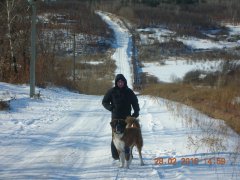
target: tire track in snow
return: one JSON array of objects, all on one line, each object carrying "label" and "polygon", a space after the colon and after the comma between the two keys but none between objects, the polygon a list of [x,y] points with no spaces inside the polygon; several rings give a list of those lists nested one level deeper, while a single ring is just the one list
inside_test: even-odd
[{"label": "tire track in snow", "polygon": [[[32,166],[29,164],[34,164],[35,161],[40,157],[47,152],[46,147],[48,150],[52,146],[52,142],[59,136],[58,131],[60,132],[66,129],[70,126],[67,122],[65,123],[64,124],[61,120],[59,123],[60,118],[61,117],[60,112],[67,108],[65,101],[58,101],[57,104],[49,104],[50,106],[45,108],[47,112],[37,123],[38,126],[40,124],[44,127],[40,127],[42,128],[46,127],[50,129],[48,134],[43,134],[40,132],[34,133],[28,138],[34,143],[31,145],[27,145],[24,151],[29,153],[26,153],[21,155],[21,159],[19,159],[19,156],[15,156],[18,161],[19,162],[15,164],[10,168],[17,170],[17,169],[21,169],[21,167],[25,167]],[[50,128],[53,124],[54,126],[54,130]],[[57,124],[59,124],[59,128],[55,126]],[[58,108],[56,111],[56,107]],[[41,141],[37,141],[41,139]],[[54,124],[52,123],[53,120]],[[41,132],[41,129],[37,129],[40,130]]]},{"label": "tire track in snow", "polygon": [[[110,146],[111,132],[109,123],[110,121],[110,116],[108,112],[109,118],[101,111],[104,111],[100,103],[100,98],[97,103],[95,98],[93,101],[89,97],[85,99],[73,99],[70,101],[63,101],[63,110],[68,106],[68,110],[64,111],[64,114],[58,114],[59,119],[54,124],[50,124],[49,130],[53,135],[49,136],[47,141],[42,143],[39,149],[29,149],[30,154],[25,154],[22,157],[23,160],[11,167],[12,171],[16,171],[24,166],[24,174],[19,173],[19,177],[23,177],[28,176],[28,173],[35,174],[34,177],[45,178],[57,178],[57,176],[62,176],[73,173],[75,178],[76,177],[85,179],[88,176],[96,177],[91,175],[95,173],[98,178],[100,173],[105,174],[101,171],[106,171],[105,176],[112,175],[113,178],[118,170],[114,167],[110,168],[109,160],[111,159],[110,152]],[[50,168],[40,170],[39,164],[44,164]],[[57,170],[57,173],[51,172],[52,167]],[[89,118],[94,120],[96,122],[88,122]],[[98,164],[104,161],[108,163],[104,164]],[[36,170],[32,170],[32,166],[36,168]],[[90,107],[88,109],[83,111],[86,107]],[[87,101],[84,103],[81,101]]]},{"label": "tire track in snow", "polygon": [[[16,126],[21,125],[20,131],[16,128],[8,139],[8,144],[14,144],[19,145],[18,143],[22,141],[24,142],[25,146],[23,145],[15,150],[14,156],[12,158],[19,162],[19,166],[17,163],[11,164],[10,162],[9,166],[17,167],[14,169],[19,169],[27,160],[30,154],[34,151],[39,151],[38,147],[42,145],[39,144],[44,144],[50,141],[51,137],[49,135],[40,133],[35,135],[35,130],[41,130],[41,128],[58,121],[59,114],[61,113],[61,107],[64,107],[65,102],[60,100],[54,103],[53,102],[54,97],[47,98],[43,97],[44,105],[45,106],[44,111],[40,114],[36,113],[40,107],[34,105],[40,103],[43,100],[36,100],[32,99],[28,105],[27,103],[24,113],[28,113],[29,118],[31,123],[24,123],[29,121],[28,119],[24,118],[17,118],[19,116],[21,117],[21,111],[18,111],[19,105],[17,105],[17,110],[13,103],[13,116],[10,120],[15,117],[16,117],[16,122]],[[14,103],[18,104],[22,104],[22,99],[20,99]],[[36,117],[34,120],[31,120],[32,111]],[[8,156],[6,156],[4,161],[7,161]],[[8,148],[5,153],[3,154],[8,154]],[[26,137],[26,134],[30,134],[31,135]],[[30,144],[30,147],[28,143],[32,144],[32,147]],[[27,154],[23,152],[30,152]],[[67,107],[64,108],[67,109]]]}]

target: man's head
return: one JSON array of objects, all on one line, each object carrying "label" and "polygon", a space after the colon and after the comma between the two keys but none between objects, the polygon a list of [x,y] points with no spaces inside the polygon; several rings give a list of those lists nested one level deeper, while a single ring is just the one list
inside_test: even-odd
[{"label": "man's head", "polygon": [[123,88],[125,86],[125,82],[124,81],[120,79],[120,80],[117,81],[117,85],[119,88]]},{"label": "man's head", "polygon": [[118,74],[115,79],[115,86],[121,88],[128,86],[127,85],[127,81],[125,77],[121,74]]}]

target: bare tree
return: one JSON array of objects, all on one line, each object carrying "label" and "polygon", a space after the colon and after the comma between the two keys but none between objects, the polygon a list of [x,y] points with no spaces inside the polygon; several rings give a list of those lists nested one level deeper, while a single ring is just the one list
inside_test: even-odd
[{"label": "bare tree", "polygon": [[1,0],[0,3],[1,18],[0,22],[1,26],[0,31],[1,44],[0,47],[2,52],[0,56],[1,63],[5,65],[1,69],[2,74],[0,78],[5,81],[12,82],[25,82],[28,78],[29,50],[29,39],[30,21],[29,17],[30,12],[29,7],[29,3],[24,0]]},{"label": "bare tree", "polygon": [[[5,2],[1,3],[3,6],[5,10],[7,23],[7,36],[9,43],[11,58],[10,66],[12,63],[13,65],[15,74],[16,73],[18,72],[17,68],[17,64],[15,54],[13,40],[13,31],[12,29],[14,20],[16,19],[18,15],[14,13],[16,9],[17,3],[18,5],[20,1],[18,0],[5,0]],[[10,68],[11,70],[11,67]]]}]

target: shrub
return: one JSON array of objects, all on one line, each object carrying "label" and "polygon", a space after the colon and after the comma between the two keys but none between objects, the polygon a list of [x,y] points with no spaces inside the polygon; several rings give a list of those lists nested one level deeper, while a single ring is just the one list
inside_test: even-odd
[{"label": "shrub", "polygon": [[151,95],[161,97],[175,101],[177,101],[193,107],[206,114],[217,119],[221,119],[225,121],[233,130],[240,134],[240,104],[235,102],[237,97],[240,97],[240,94],[238,86],[232,87],[233,86],[217,88],[216,87],[212,88],[203,86],[194,86],[186,84],[152,84],[154,85],[149,85],[144,88],[141,93],[145,95]]},{"label": "shrub", "polygon": [[10,101],[6,101],[0,100],[0,110],[6,110],[10,109]]},{"label": "shrub", "polygon": [[183,82],[188,83],[199,83],[201,80],[201,75],[206,73],[200,70],[194,70],[196,71],[191,71],[185,74],[185,76],[183,78]]},{"label": "shrub", "polygon": [[141,85],[142,83],[145,87],[146,86],[150,84],[154,84],[158,83],[158,78],[154,77],[155,76],[150,75],[147,73],[141,73],[141,78],[140,76],[141,81]]}]

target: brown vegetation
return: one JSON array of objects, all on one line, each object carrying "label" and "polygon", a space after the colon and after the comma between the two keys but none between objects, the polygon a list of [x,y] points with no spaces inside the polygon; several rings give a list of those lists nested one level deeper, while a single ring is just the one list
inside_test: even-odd
[{"label": "brown vegetation", "polygon": [[[104,94],[106,90],[112,86],[112,79],[114,79],[113,75],[114,75],[115,66],[114,62],[109,56],[100,54],[95,54],[91,56],[89,55],[76,58],[75,71],[75,82],[73,79],[73,59],[71,58],[56,59],[55,61],[54,68],[50,68],[54,66],[52,66],[51,61],[44,61],[39,58],[37,66],[42,68],[37,69],[36,76],[38,84],[43,87],[54,85],[65,87],[70,90],[77,91],[86,94],[96,94],[94,95]],[[90,64],[92,60],[98,59],[99,63],[95,64]]]},{"label": "brown vegetation", "polygon": [[[173,83],[169,84],[159,83],[154,83],[151,81],[152,77],[150,76],[145,76],[145,85],[142,91],[142,94],[155,96],[164,98],[179,102],[191,106],[204,113],[211,117],[224,120],[233,130],[240,134],[240,89],[239,91],[240,83],[239,77],[240,75],[240,66],[233,63],[229,63],[232,61],[226,61],[223,65],[222,71],[214,72],[207,72],[195,71],[187,73],[181,83]],[[204,74],[207,75],[203,78],[199,78],[200,74]]]},{"label": "brown vegetation", "polygon": [[215,88],[196,86],[185,84],[153,84],[146,87],[142,92],[142,94],[151,95],[161,97],[175,101],[177,101],[193,107],[210,116],[218,119],[222,119],[233,129],[240,134],[240,102],[237,102],[235,98],[240,97],[240,92],[238,87],[229,87]]},{"label": "brown vegetation", "polygon": [[[90,53],[91,60],[95,60],[100,58],[105,60],[109,60],[109,54],[110,48],[109,44],[104,43],[98,44],[98,39],[104,39],[110,41],[112,37],[112,32],[108,27],[94,11],[93,7],[96,6],[86,1],[59,1],[55,3],[44,3],[41,1],[37,1],[37,15],[41,17],[37,24],[37,46],[36,69],[36,85],[43,87],[50,85],[54,85],[65,86],[71,89],[78,90],[85,93],[92,93],[96,94],[103,91],[97,92],[99,88],[92,89],[91,82],[95,86],[104,87],[112,82],[107,78],[104,80],[99,80],[99,77],[110,76],[114,70],[109,70],[110,63],[104,62],[107,66],[103,68],[96,65],[89,65],[84,69],[80,69],[84,67],[79,65],[75,72],[87,72],[79,77],[79,73],[75,73],[78,79],[74,82],[72,77],[73,65],[73,55],[67,56],[65,50],[61,49],[61,45],[69,38],[69,42],[73,41],[73,34],[83,36],[81,40],[76,39],[76,44],[77,50],[81,51],[81,55],[76,53],[76,64],[79,63],[78,59],[84,55],[84,58],[87,59],[86,55]],[[0,2],[0,21],[1,25],[0,30],[0,81],[12,83],[29,83],[30,45],[30,23],[31,10],[27,1],[18,0],[14,1],[4,0]],[[100,69],[108,69],[108,73],[99,73]],[[7,12],[10,12],[11,17],[7,18]],[[68,37],[63,33],[68,32]],[[9,4],[13,5],[11,8]]]},{"label": "brown vegetation", "polygon": [[[211,0],[199,1],[195,1],[195,3],[187,3],[191,1],[182,1],[182,3],[177,3],[178,1],[150,1],[141,1],[144,3],[140,3],[140,1],[131,1],[126,0],[121,3],[116,3],[116,1],[112,2],[115,6],[111,6],[111,2],[107,2],[109,3],[108,7],[104,7],[107,11],[111,11],[129,20],[138,28],[152,27],[156,27],[164,25],[175,32],[179,35],[187,35],[199,37],[204,38],[204,36],[201,32],[201,30],[214,28],[221,27],[221,22],[228,22],[236,24],[240,23],[240,6],[238,0],[224,1],[217,1]],[[151,4],[151,2],[156,3],[153,7]]]}]

